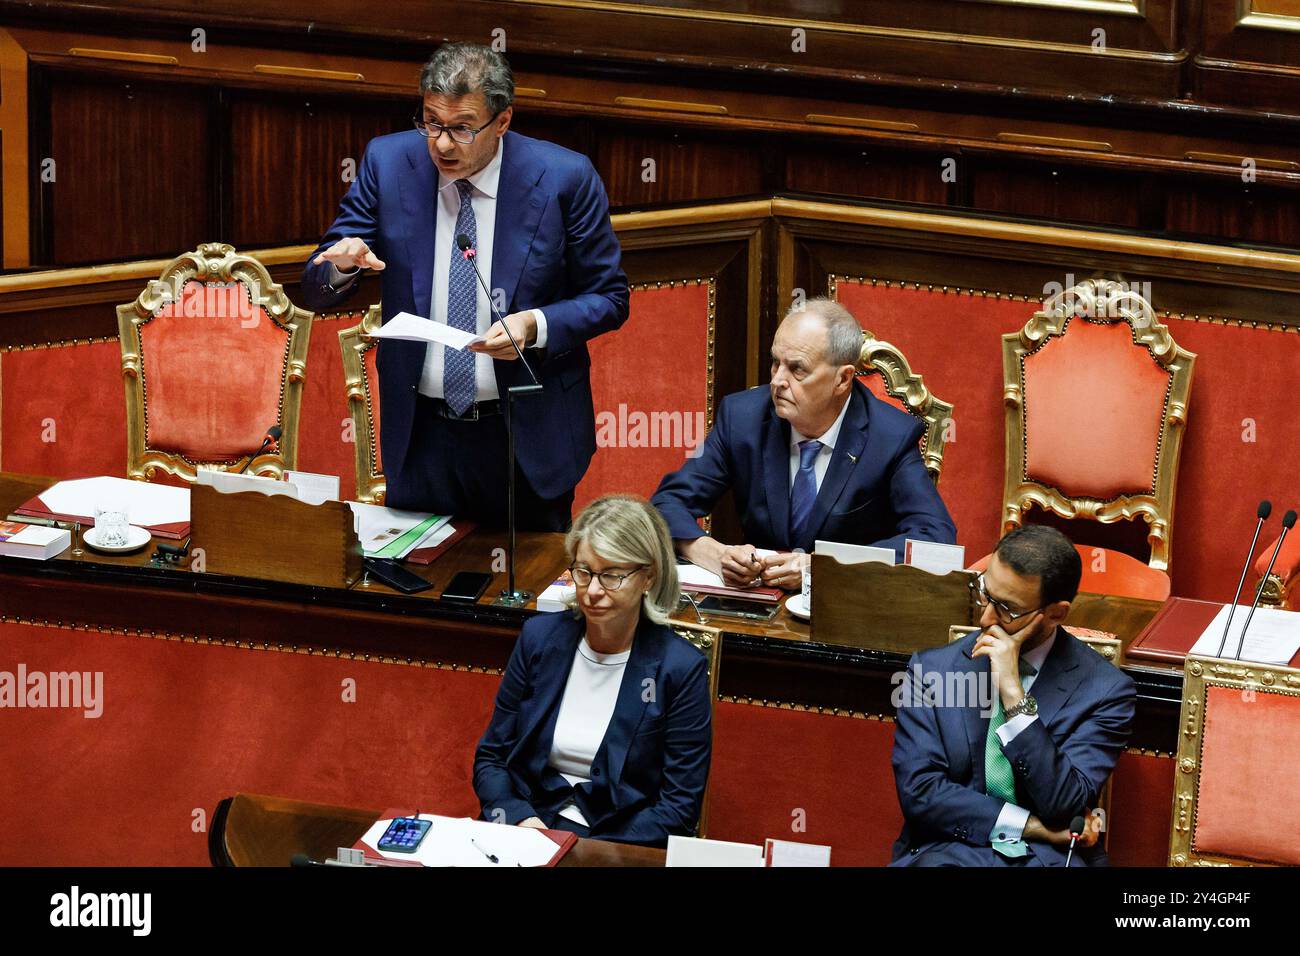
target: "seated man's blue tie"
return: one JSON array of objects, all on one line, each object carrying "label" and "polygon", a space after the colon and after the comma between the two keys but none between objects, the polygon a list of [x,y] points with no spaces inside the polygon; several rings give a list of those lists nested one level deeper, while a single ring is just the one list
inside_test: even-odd
[{"label": "seated man's blue tie", "polygon": [[814,509],[817,491],[814,463],[823,446],[820,441],[811,439],[799,442],[800,456],[800,464],[792,486],[790,502],[790,535],[789,548],[796,548],[806,530]]}]

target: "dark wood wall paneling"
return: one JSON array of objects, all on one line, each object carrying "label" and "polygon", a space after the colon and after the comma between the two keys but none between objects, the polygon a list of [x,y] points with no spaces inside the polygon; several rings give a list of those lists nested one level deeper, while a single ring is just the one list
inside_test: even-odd
[{"label": "dark wood wall paneling", "polygon": [[[39,197],[37,217],[41,262],[57,265],[96,261],[120,261],[176,254],[217,233],[218,224],[213,196],[213,135],[215,101],[212,89],[100,77],[55,74],[49,77],[43,97],[44,123],[33,123],[31,167]],[[40,172],[46,157],[54,160],[53,182],[45,182]]]},{"label": "dark wood wall paneling", "polygon": [[[1209,110],[1202,104],[1175,101],[1189,81],[1159,79],[1192,69],[1184,60],[1196,51],[1196,65],[1249,80],[1260,73],[1245,55],[1271,55],[1279,78],[1293,57],[1295,31],[1244,27],[1196,4],[1153,0],[1131,15],[950,0],[909,4],[752,0],[741,12],[777,18],[761,25],[520,5],[508,17],[500,5],[467,0],[460,8],[463,30],[504,22],[521,80],[550,90],[518,103],[514,128],[576,149],[593,158],[616,210],[783,193],[883,200],[1250,244],[1300,245],[1300,162],[1291,162],[1287,136],[1300,128],[1300,95],[1289,101],[1290,117]],[[203,77],[182,61],[177,83],[167,80],[168,68],[88,60],[75,72],[50,37],[31,67],[31,157],[34,177],[46,155],[58,160],[58,181],[32,186],[32,267],[48,268],[168,256],[210,239],[252,249],[317,240],[332,219],[343,191],[342,162],[360,157],[370,137],[407,127],[415,95],[393,79],[414,73],[428,36],[417,32],[424,8],[398,3],[361,24],[338,5],[312,6],[312,36],[292,26],[304,5],[285,0],[275,24],[254,19],[212,34],[225,60]],[[346,68],[361,36],[394,39],[364,54],[395,57],[385,76],[373,60],[353,94],[305,77],[256,75],[251,65],[275,58],[269,38],[283,39],[285,49],[319,51],[321,68]],[[149,4],[153,32],[175,46],[188,17],[221,26],[224,14],[191,3]],[[724,112],[709,114],[615,105],[616,94],[728,103]],[[1100,24],[1115,55],[1103,71],[1062,68]],[[14,4],[0,0],[0,8],[37,21],[71,9],[85,12],[84,30],[103,12],[79,3]],[[1002,128],[1103,143],[1096,152],[1049,142],[1003,148]],[[852,118],[874,109],[887,123],[831,130],[805,116],[827,110]],[[788,22],[808,22],[818,42],[814,57],[790,57]],[[1284,157],[1261,167],[1262,182],[1242,183],[1233,168],[1238,156]],[[1217,136],[1218,172],[1191,167],[1189,155]],[[1098,72],[1105,73],[1113,107],[1086,103]],[[847,42],[881,54],[848,74]],[[600,37],[582,56],[569,56],[556,41],[563,23],[571,44]],[[752,78],[739,75],[734,44],[747,38]],[[106,48],[127,24],[100,22]],[[1028,90],[997,88],[996,79],[1034,81]],[[945,158],[958,164],[955,183],[940,176]],[[123,17],[143,17],[144,6],[126,2]],[[1258,10],[1277,10],[1282,0],[1254,0]],[[609,32],[615,24],[642,24],[640,31]],[[937,93],[931,81],[950,76],[949,89]],[[674,55],[650,65],[655,46]],[[647,158],[656,163],[653,180],[642,176]],[[1134,144],[1149,129],[1150,153]],[[890,80],[879,71],[891,64],[901,70]]]}]

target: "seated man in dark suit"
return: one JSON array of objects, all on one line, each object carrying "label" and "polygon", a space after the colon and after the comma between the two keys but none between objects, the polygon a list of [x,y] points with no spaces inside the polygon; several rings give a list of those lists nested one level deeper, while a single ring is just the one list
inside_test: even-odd
[{"label": "seated man in dark suit", "polygon": [[[663,479],[652,501],[664,516],[680,553],[695,564],[720,574],[727,584],[742,587],[759,583],[793,589],[801,586],[801,576],[816,539],[893,548],[901,562],[905,538],[954,543],[956,529],[921,459],[918,444],[925,428],[921,422],[871,395],[854,377],[862,345],[862,328],[844,307],[829,299],[813,299],[789,311],[778,329],[771,350],[771,383],[724,398],[700,454]],[[697,523],[729,489],[733,491],[747,543],[729,546],[704,535]],[[757,558],[755,548],[773,549],[778,554]]]},{"label": "seated man in dark suit", "polygon": [[[1064,865],[1070,840],[1069,825],[1074,816],[1088,816],[1128,739],[1135,708],[1134,681],[1062,627],[1081,578],[1080,556],[1063,533],[1044,526],[1027,526],[1005,535],[975,589],[982,629],[955,643],[914,654],[894,693],[897,716],[892,760],[905,824],[893,850],[893,865],[959,866]],[[1075,849],[1073,865],[1105,865],[1105,854],[1096,844],[1098,818],[1093,818]]]}]

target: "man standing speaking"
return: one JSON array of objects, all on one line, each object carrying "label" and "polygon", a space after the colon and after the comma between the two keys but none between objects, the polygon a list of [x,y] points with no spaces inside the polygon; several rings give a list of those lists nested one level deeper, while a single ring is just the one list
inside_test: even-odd
[{"label": "man standing speaking", "polygon": [[469,352],[421,342],[383,340],[378,353],[382,461],[389,507],[454,514],[497,527],[506,523],[507,451],[502,406],[510,386],[531,383],[457,239],[466,235],[497,307],[545,388],[516,404],[517,505],[521,529],[567,530],[574,493],[596,448],[587,340],[621,326],[628,314],[629,293],[601,179],[584,155],[509,131],[515,86],[506,59],[486,46],[448,42],[433,54],[421,74],[422,103],[413,130],[372,139],[335,221],[305,266],[302,284],[305,302],[315,312],[335,311],[355,289],[361,269],[381,271],[383,320],[405,311],[486,337]]}]

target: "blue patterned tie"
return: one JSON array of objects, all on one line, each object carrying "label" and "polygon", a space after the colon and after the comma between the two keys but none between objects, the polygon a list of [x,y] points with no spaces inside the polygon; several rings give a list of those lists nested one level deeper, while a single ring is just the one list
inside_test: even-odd
[{"label": "blue patterned tie", "polygon": [[[471,201],[472,185],[468,180],[462,179],[455,182],[460,194],[461,202],[451,245],[451,258],[448,281],[447,325],[474,334],[477,330],[477,280],[472,266],[458,246],[455,238],[464,233],[469,239],[473,248],[477,248],[476,223]],[[476,353],[444,346],[444,399],[457,415],[462,415],[473,402],[476,396],[475,367]]]},{"label": "blue patterned tie", "polygon": [[807,440],[799,442],[800,454],[800,464],[793,483],[790,502],[790,538],[789,545],[792,549],[799,546],[814,508],[817,492],[814,463],[823,445],[819,440]]}]

